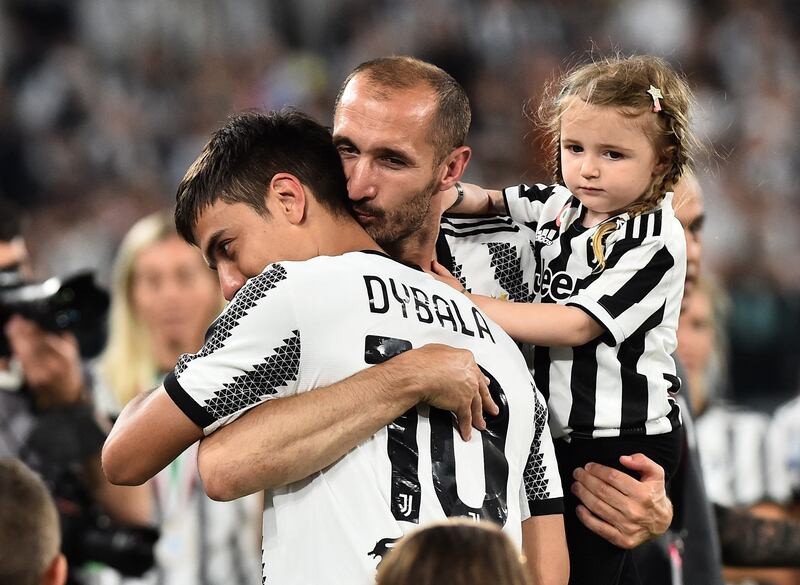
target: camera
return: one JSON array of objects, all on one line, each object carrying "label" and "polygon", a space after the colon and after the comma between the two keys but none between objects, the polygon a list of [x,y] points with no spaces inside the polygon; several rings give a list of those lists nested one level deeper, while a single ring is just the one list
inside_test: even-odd
[{"label": "camera", "polygon": [[[155,561],[154,549],[160,533],[156,528],[117,523],[111,520],[92,497],[83,463],[102,447],[105,434],[96,421],[92,407],[87,404],[73,404],[47,410],[38,417],[20,455],[23,461],[42,476],[56,503],[62,531],[62,549],[71,567],[80,567],[90,562],[103,564],[113,568],[123,575],[139,577],[153,566]],[[69,585],[79,585],[78,577],[72,575]]]},{"label": "camera", "polygon": [[[10,316],[17,314],[34,322],[42,328],[52,332],[70,331],[77,337],[81,355],[85,358],[94,357],[102,350],[105,338],[105,319],[109,304],[109,295],[95,283],[94,274],[85,270],[64,278],[55,277],[41,282],[27,282],[17,269],[0,270],[0,328],[4,327]],[[4,335],[0,335],[0,357],[7,357],[11,353],[8,341]]]}]

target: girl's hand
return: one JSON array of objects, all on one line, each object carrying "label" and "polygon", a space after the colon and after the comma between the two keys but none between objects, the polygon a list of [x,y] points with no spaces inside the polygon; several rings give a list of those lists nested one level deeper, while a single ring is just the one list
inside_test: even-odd
[{"label": "girl's hand", "polygon": [[459,280],[454,277],[446,268],[435,260],[432,260],[431,268],[434,277],[438,280],[460,292],[464,292],[466,290]]}]

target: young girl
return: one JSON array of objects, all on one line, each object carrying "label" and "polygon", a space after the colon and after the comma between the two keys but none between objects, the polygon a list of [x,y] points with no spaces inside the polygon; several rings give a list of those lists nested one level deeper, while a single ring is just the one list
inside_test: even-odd
[{"label": "young girl", "polygon": [[673,359],[686,264],[684,233],[672,210],[672,187],[689,166],[696,142],[687,122],[692,96],[687,84],[663,59],[639,56],[588,63],[563,77],[556,97],[539,110],[550,136],[556,185],[515,186],[499,192],[464,184],[453,190],[451,211],[462,213],[506,213],[528,229],[536,266],[530,303],[514,303],[471,294],[437,263],[433,268],[442,279],[465,293],[516,340],[535,345],[533,364],[535,383],[548,399],[551,425],[566,498],[565,517],[571,561],[571,583],[638,582],[627,553],[590,532],[575,516],[578,500],[570,491],[574,469],[594,461],[629,472],[619,464],[619,456],[642,452],[661,465],[669,477],[677,466],[680,447],[680,412],[671,394],[680,388]]}]

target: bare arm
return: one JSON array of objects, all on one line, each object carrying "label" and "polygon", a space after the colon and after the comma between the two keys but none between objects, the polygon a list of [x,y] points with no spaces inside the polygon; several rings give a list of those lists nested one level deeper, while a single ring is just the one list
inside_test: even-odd
[{"label": "bare arm", "polygon": [[528,570],[534,585],[566,585],[569,579],[569,559],[564,529],[563,515],[559,514],[540,515],[527,518],[522,524],[522,546]]},{"label": "bare arm", "polygon": [[214,433],[201,442],[198,458],[198,464],[206,492],[213,499],[228,500],[302,479],[331,464],[419,402],[425,402],[456,414],[461,434],[466,439],[471,435],[471,423],[481,429],[485,428],[481,408],[497,413],[496,407],[489,396],[485,378],[476,365],[470,352],[439,345],[430,345],[400,355],[387,362],[360,372],[340,383],[286,398],[265,402],[240,419]]},{"label": "bare arm", "polygon": [[630,549],[665,532],[672,521],[672,505],[666,494],[663,468],[642,454],[621,457],[620,462],[626,467],[640,473],[639,481],[618,470],[594,463],[575,470],[572,490],[582,503],[577,509],[578,518],[592,531],[619,547]]},{"label": "bare arm", "polygon": [[515,341],[544,346],[560,346],[573,347],[585,344],[602,334],[604,329],[595,319],[578,307],[561,305],[552,303],[515,303],[467,293],[470,299],[484,311],[490,318],[497,322]]},{"label": "bare arm", "polygon": [[436,261],[432,262],[432,270],[437,279],[466,294],[474,303],[509,334],[515,341],[544,346],[558,346],[573,347],[585,344],[602,334],[604,329],[594,318],[578,307],[561,305],[550,303],[516,303],[466,292],[459,281],[453,277],[447,269]]},{"label": "bare arm", "polygon": [[186,416],[169,396],[163,386],[155,390],[135,397],[122,411],[105,442],[102,453],[102,463],[105,474],[111,483],[119,485],[140,485],[153,477],[189,446],[203,436],[203,431]]},{"label": "bare arm", "polygon": [[508,213],[502,191],[485,189],[477,185],[465,183],[459,183],[465,195],[458,202],[458,192],[456,187],[452,187],[443,193],[443,212],[450,212],[479,215],[503,215]]}]

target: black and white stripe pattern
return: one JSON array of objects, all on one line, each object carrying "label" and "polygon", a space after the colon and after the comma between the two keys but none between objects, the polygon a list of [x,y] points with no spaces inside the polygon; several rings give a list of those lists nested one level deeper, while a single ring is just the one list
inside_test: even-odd
[{"label": "black and white stripe pattern", "polygon": [[500,218],[445,216],[441,228],[447,247],[440,243],[436,251],[446,250],[459,267],[466,286],[476,293],[522,302],[547,302],[578,306],[593,317],[607,330],[603,336],[581,347],[529,348],[528,358],[537,387],[548,400],[554,437],[569,434],[590,437],[668,433],[679,424],[679,409],[668,392],[677,390],[673,352],[685,271],[685,243],[683,231],[671,208],[671,195],[654,211],[632,218],[624,214],[614,219],[618,229],[606,238],[605,268],[598,271],[591,241],[597,227],[584,228],[580,220],[585,211],[578,200],[562,186],[520,186],[503,191],[511,218]]},{"label": "black and white stripe pattern", "polygon": [[533,232],[525,226],[519,224],[504,216],[469,216],[454,214],[445,214],[442,219],[439,239],[437,243],[437,254],[439,261],[453,273],[469,291],[476,293],[519,302],[526,302],[532,299],[532,291],[529,286],[533,273],[533,249],[530,243]]},{"label": "black and white stripe pattern", "polygon": [[671,194],[658,209],[633,218],[624,214],[615,219],[618,227],[606,240],[604,269],[599,270],[592,248],[592,237],[599,226],[585,228],[580,221],[585,209],[564,187],[521,186],[504,191],[510,214],[536,226],[533,242],[536,271],[533,284],[536,301],[578,306],[597,320],[607,330],[604,335],[581,347],[535,348],[534,364],[536,383],[549,398],[555,436],[566,434],[589,437],[667,433],[679,424],[679,411],[668,391],[675,391],[675,366],[671,356],[676,346],[676,330],[685,273],[685,241],[682,229],[671,208]]},{"label": "black and white stripe pattern", "polygon": [[[447,268],[466,288],[475,293],[518,302],[529,302],[534,296],[529,284],[534,273],[534,262],[532,240],[534,233],[526,226],[515,223],[507,217],[483,216],[468,216],[449,214],[443,216],[436,248],[438,261]],[[536,432],[523,476],[525,492],[530,512],[534,515],[560,513],[562,502],[561,494],[554,494],[551,476],[557,468],[551,437],[542,435],[548,424],[546,397],[537,388],[532,387],[536,399],[535,420]],[[522,347],[524,357],[530,357],[526,347]]]}]

